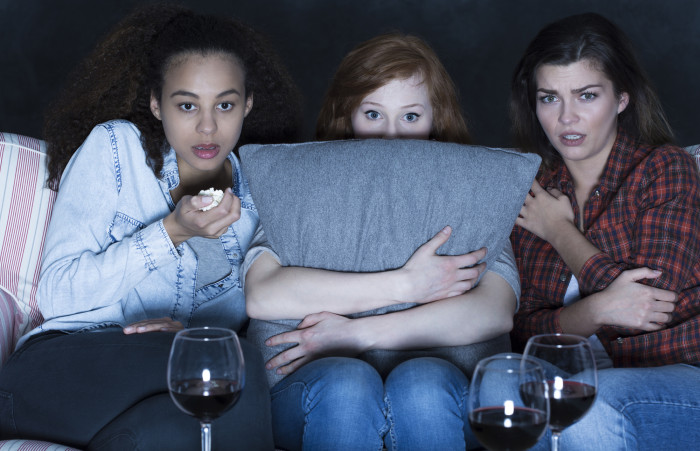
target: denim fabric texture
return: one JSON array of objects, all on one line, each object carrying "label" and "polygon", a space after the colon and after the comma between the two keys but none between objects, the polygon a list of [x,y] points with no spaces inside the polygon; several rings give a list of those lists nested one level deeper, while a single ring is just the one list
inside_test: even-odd
[{"label": "denim fabric texture", "polygon": [[311,362],[290,375],[271,390],[273,426],[276,445],[290,451],[305,449],[312,450],[381,450],[384,445],[388,450],[417,449],[428,451],[462,450],[477,446],[477,442],[465,432],[469,429],[466,413],[468,378],[452,364],[438,358],[419,358],[402,363],[393,370],[385,383],[373,367],[357,358],[330,357]]},{"label": "denim fabric texture", "polygon": [[244,298],[238,269],[258,225],[258,215],[237,158],[231,153],[229,157],[233,170],[233,191],[241,200],[241,217],[219,239],[231,266],[224,278],[196,289],[198,260],[195,253],[186,242],[174,247],[161,221],[176,207],[169,192],[179,184],[176,156],[173,148],[166,154],[161,178],[157,178],[146,160],[139,133],[134,125],[125,121],[111,121],[97,126],[74,155],[64,172],[47,235],[37,301],[46,321],[24,337],[21,343],[34,333],[52,329],[77,330],[129,324],[142,319],[169,316],[189,327],[215,325],[240,330],[246,320]]},{"label": "denim fabric texture", "polygon": [[[697,449],[700,437],[700,365],[677,364],[658,367],[640,368],[609,368],[598,371],[598,390],[595,402],[586,415],[563,431],[560,441],[560,449],[570,451],[674,450]],[[548,431],[532,449],[538,451],[550,450],[550,431]],[[494,386],[494,390],[502,390],[503,386]]]}]

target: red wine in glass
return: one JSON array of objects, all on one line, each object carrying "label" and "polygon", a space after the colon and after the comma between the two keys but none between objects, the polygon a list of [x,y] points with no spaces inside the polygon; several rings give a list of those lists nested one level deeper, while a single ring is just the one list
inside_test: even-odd
[{"label": "red wine in glass", "polygon": [[175,381],[171,392],[173,399],[180,409],[202,421],[210,422],[217,418],[222,414],[234,406],[240,396],[241,390],[239,385],[236,381],[216,379],[205,382],[199,379],[195,380]]},{"label": "red wine in glass", "polygon": [[239,340],[235,332],[230,329],[202,327],[182,330],[176,334],[172,344],[168,364],[168,372],[167,376],[169,391],[174,402],[182,411],[199,419],[201,424],[202,451],[211,451],[211,422],[233,407],[239,398],[245,382],[245,366]]},{"label": "red wine in glass", "polygon": [[469,414],[469,421],[472,431],[480,443],[490,450],[525,450],[535,445],[547,427],[547,420],[546,413],[540,410],[521,407],[515,407],[512,412],[508,412],[501,406],[478,408]]},{"label": "red wine in glass", "polygon": [[[597,389],[597,372],[595,360],[589,341],[585,338],[577,335],[567,334],[544,334],[531,337],[525,348],[524,355],[541,363],[547,382],[547,396],[549,400],[550,408],[551,450],[559,451],[559,441],[562,431],[582,418],[594,403]],[[521,389],[523,398],[543,396],[540,392],[534,393],[532,389],[526,385]]]},{"label": "red wine in glass", "polygon": [[[468,405],[470,427],[476,438],[483,446],[490,450],[525,450],[535,445],[548,426],[549,406],[548,400],[544,395],[546,391],[544,372],[539,364],[518,354],[500,354],[480,360],[473,372],[469,390]],[[520,394],[520,387],[531,383],[534,388],[538,387],[543,396],[523,398]]]},{"label": "red wine in glass", "polygon": [[[560,432],[580,419],[589,409],[592,406],[595,399],[596,389],[591,385],[579,382],[558,379],[558,380],[547,380],[548,392],[552,395],[549,399],[550,405],[550,415],[549,426],[554,431]],[[546,396],[541,390],[536,389],[530,384],[526,384],[521,387],[521,396],[524,398],[532,396]]]}]

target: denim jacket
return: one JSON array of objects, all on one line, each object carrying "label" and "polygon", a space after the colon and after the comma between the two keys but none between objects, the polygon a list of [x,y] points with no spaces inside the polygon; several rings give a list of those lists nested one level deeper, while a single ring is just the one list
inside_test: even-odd
[{"label": "denim jacket", "polygon": [[114,325],[124,326],[140,320],[167,317],[180,321],[186,327],[209,325],[240,329],[246,320],[244,296],[239,275],[240,265],[260,221],[246,181],[242,176],[239,161],[232,152],[229,157],[233,170],[233,193],[241,199],[241,216],[219,240],[230,265],[227,276],[207,285],[197,284],[198,260],[193,248],[186,242],[174,247],[163,225],[163,219],[176,208],[169,192],[180,183],[175,151],[171,148],[165,157],[160,179],[147,163],[138,129],[128,121],[112,121],[97,126],[71,159],[63,174],[46,239],[37,298],[45,322],[22,339],[44,330],[57,329],[71,331],[96,329]]}]

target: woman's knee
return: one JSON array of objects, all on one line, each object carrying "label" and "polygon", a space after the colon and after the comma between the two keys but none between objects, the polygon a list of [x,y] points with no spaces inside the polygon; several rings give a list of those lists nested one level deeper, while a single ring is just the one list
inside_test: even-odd
[{"label": "woman's knee", "polygon": [[406,361],[396,367],[388,376],[385,386],[387,397],[394,401],[400,399],[404,402],[424,402],[434,401],[446,396],[455,400],[456,404],[461,404],[467,395],[469,382],[467,377],[454,365],[442,359],[427,357]]}]

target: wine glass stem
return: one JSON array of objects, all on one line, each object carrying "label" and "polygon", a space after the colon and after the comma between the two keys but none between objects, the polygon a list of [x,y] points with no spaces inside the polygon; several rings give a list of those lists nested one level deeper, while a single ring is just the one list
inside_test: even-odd
[{"label": "wine glass stem", "polygon": [[560,432],[552,432],[551,437],[551,451],[559,451],[560,447],[559,449]]},{"label": "wine glass stem", "polygon": [[209,423],[201,422],[201,435],[202,451],[211,451],[211,424]]}]

